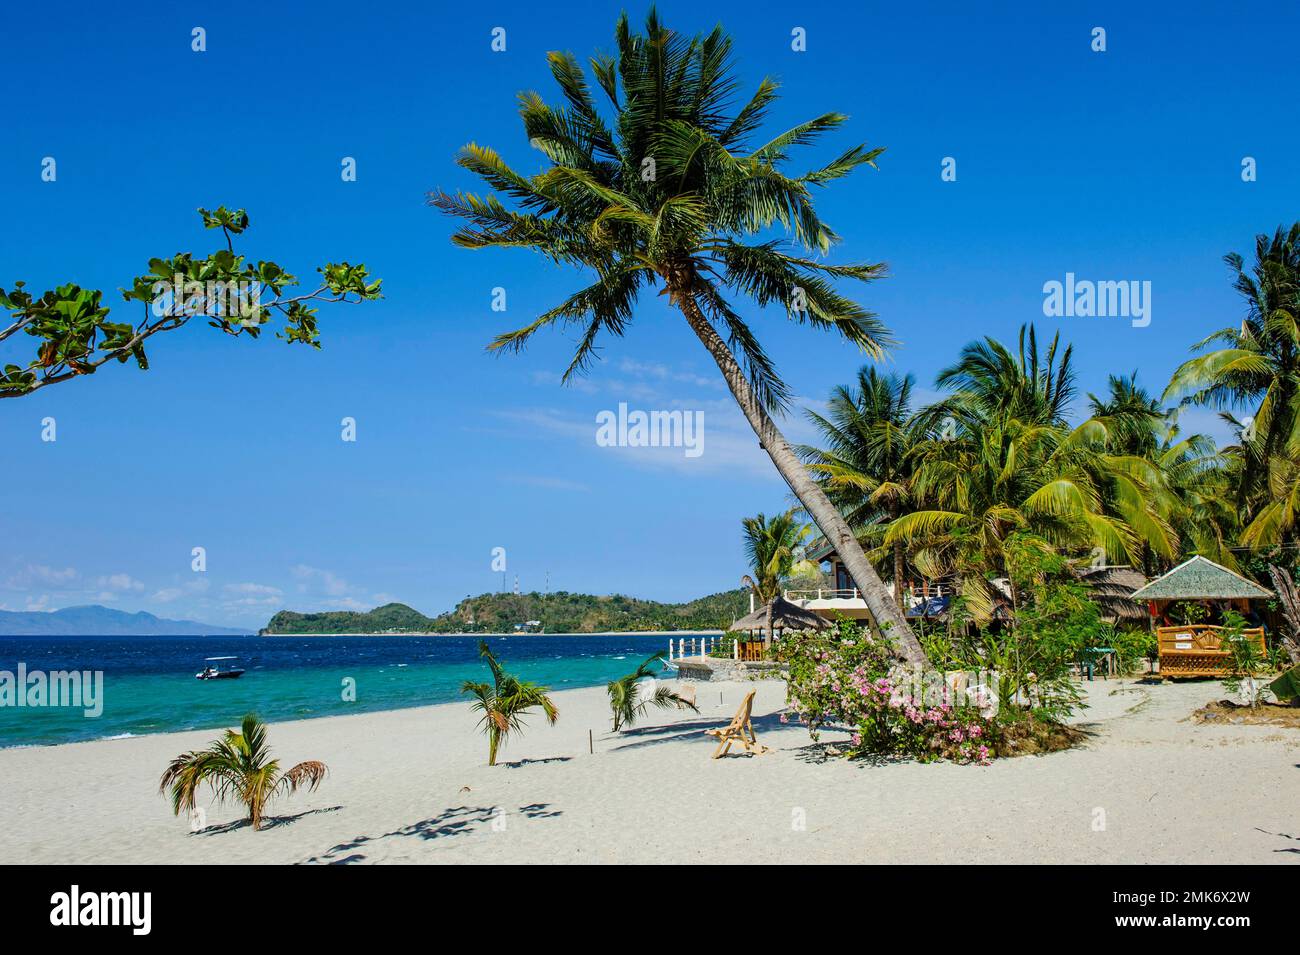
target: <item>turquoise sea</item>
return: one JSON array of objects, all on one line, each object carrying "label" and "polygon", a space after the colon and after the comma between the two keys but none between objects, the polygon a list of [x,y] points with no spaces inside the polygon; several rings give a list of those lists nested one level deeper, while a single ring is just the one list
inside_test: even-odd
[{"label": "turquoise sea", "polygon": [[[102,714],[87,718],[79,708],[0,705],[0,746],[48,744],[190,729],[234,726],[246,711],[270,721],[300,719],[458,701],[463,680],[490,681],[490,675],[478,655],[479,637],[253,637],[0,637],[0,670],[16,675],[21,662],[28,671],[103,671]],[[642,659],[667,647],[670,634],[656,635],[539,635],[486,637],[490,645],[511,671],[555,689],[599,685],[633,670]],[[201,681],[194,678],[207,657],[230,655],[247,671],[238,679]],[[355,684],[355,702],[343,699],[349,678]]]}]

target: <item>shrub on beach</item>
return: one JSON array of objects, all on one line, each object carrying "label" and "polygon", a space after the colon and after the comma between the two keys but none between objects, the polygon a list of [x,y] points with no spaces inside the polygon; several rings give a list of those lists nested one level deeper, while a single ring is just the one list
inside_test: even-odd
[{"label": "shrub on beach", "polygon": [[[1083,738],[1082,732],[1064,724],[1058,714],[1071,711],[1070,695],[1062,695],[1055,680],[1037,684],[1031,671],[1007,681],[1001,673],[988,672],[996,681],[996,687],[948,682],[939,668],[920,674],[899,665],[895,656],[851,621],[841,621],[828,632],[788,634],[779,643],[782,660],[788,665],[787,698],[793,712],[817,740],[821,729],[831,725],[851,730],[849,757],[880,756],[986,764],[994,758],[1056,751],[1074,745]],[[992,671],[991,666],[978,664],[974,667],[954,667],[959,670]],[[1029,640],[1031,632],[1022,631],[1018,639]]]},{"label": "shrub on beach", "polygon": [[787,634],[781,642],[781,656],[789,667],[787,696],[792,708],[816,740],[821,727],[832,724],[853,727],[849,757],[871,755],[898,756],[927,761],[938,759],[986,763],[995,756],[994,723],[977,706],[940,683],[937,698],[917,690],[885,646],[870,640],[856,624],[843,620],[825,633]]},{"label": "shrub on beach", "polygon": [[635,671],[607,684],[607,692],[611,706],[613,729],[616,733],[625,727],[630,727],[653,706],[660,709],[673,707],[698,711],[693,699],[680,695],[670,686],[655,683],[653,678],[663,667],[663,653],[659,652],[649,657],[639,665]]},{"label": "shrub on beach", "polygon": [[160,781],[159,791],[170,796],[175,815],[196,810],[198,790],[205,784],[210,785],[218,802],[228,799],[244,804],[252,829],[260,830],[267,804],[278,795],[292,794],[302,787],[314,792],[327,775],[327,765],[318,761],[305,761],[281,772],[278,759],[271,758],[267,738],[267,725],[250,713],[243,718],[239,733],[229,729],[206,749],[184,753],[172,760]]},{"label": "shrub on beach", "polygon": [[480,657],[488,664],[493,683],[464,681],[461,692],[474,698],[471,708],[482,714],[479,725],[488,736],[489,746],[488,766],[495,766],[498,752],[512,733],[519,734],[523,727],[522,717],[534,708],[540,708],[549,724],[554,725],[558,717],[558,710],[549,695],[549,689],[508,673],[485,641],[479,640]]}]

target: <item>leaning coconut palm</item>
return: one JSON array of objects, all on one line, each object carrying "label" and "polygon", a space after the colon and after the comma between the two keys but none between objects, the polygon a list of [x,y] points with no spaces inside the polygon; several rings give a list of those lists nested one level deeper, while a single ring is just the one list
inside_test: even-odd
[{"label": "leaning coconut palm", "polygon": [[792,572],[798,559],[799,544],[809,535],[809,527],[796,519],[798,509],[795,508],[769,518],[761,513],[753,517],[742,519],[745,552],[754,576],[744,575],[741,580],[742,584],[749,587],[758,603],[767,603],[781,595],[783,582]]},{"label": "leaning coconut palm", "polygon": [[662,663],[662,653],[658,653],[644,660],[634,672],[608,683],[607,690],[610,701],[614,733],[625,727],[631,727],[651,706],[661,709],[670,708],[698,710],[694,702],[681,696],[668,686],[656,683],[653,693],[647,693],[643,682],[654,677],[657,671],[656,665]]},{"label": "leaning coconut palm", "polygon": [[267,725],[250,713],[244,717],[240,731],[227,730],[223,738],[215,741],[205,750],[188,752],[175,757],[161,778],[159,793],[166,793],[169,789],[174,815],[195,810],[197,792],[204,783],[210,785],[218,803],[229,799],[243,804],[247,808],[249,822],[254,830],[260,829],[267,804],[278,795],[295,793],[302,786],[313,792],[328,774],[326,764],[318,761],[302,762],[281,773],[278,760],[270,758],[270,751],[266,741]]},{"label": "leaning coconut palm", "polygon": [[480,725],[489,737],[489,766],[494,766],[499,748],[507,739],[510,733],[521,730],[523,726],[521,717],[531,708],[540,707],[549,723],[553,726],[558,717],[558,710],[548,694],[548,688],[526,681],[506,672],[485,641],[479,641],[480,656],[488,663],[493,679],[493,684],[464,681],[461,692],[475,697],[472,708],[483,713]]},{"label": "leaning coconut palm", "polygon": [[[791,151],[841,126],[847,117],[833,111],[796,125],[756,146],[752,140],[777,96],[777,83],[765,78],[745,105],[732,114],[727,107],[736,91],[730,38],[719,29],[690,39],[665,28],[652,8],[643,35],[632,32],[625,14],[616,23],[614,55],[597,55],[590,60],[597,87],[608,102],[603,113],[576,58],[570,53],[549,53],[549,64],[568,106],[550,107],[535,93],[522,93],[520,110],[527,139],[548,160],[545,170],[530,177],[514,170],[493,149],[468,144],[457,161],[492,187],[493,195],[430,193],[432,206],[470,221],[454,233],[452,241],[467,248],[526,247],[590,273],[591,283],[520,329],[497,336],[490,348],[520,350],[538,331],[558,324],[579,326],[578,347],[564,375],[566,382],[589,367],[602,334],[621,336],[630,324],[638,295],[658,285],[711,356],[762,446],[797,498],[837,551],[876,620],[906,659],[923,663],[922,648],[839,512],[804,467],[772,419],[785,408],[791,392],[733,302],[735,296],[780,309],[794,322],[831,333],[877,358],[890,342],[887,331],[872,313],[835,290],[835,280],[871,281],[886,274],[882,264],[831,265],[819,260],[839,238],[815,211],[811,191],[874,161],[883,150],[854,145],[824,166],[791,176],[784,171]],[[778,224],[803,251],[769,233]]]}]

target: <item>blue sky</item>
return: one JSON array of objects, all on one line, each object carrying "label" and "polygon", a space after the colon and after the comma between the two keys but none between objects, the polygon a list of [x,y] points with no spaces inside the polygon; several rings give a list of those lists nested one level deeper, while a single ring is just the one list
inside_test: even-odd
[{"label": "blue sky", "polygon": [[[501,588],[491,549],[506,548],[509,586],[609,593],[679,600],[735,586],[744,568],[738,529],[742,516],[786,507],[787,495],[683,320],[650,296],[626,339],[606,341],[602,361],[577,388],[557,385],[573,342],[564,332],[538,339],[523,357],[490,357],[485,342],[557,302],[581,280],[526,252],[466,252],[448,244],[452,224],[423,205],[428,189],[473,187],[452,158],[468,140],[491,145],[526,172],[539,167],[518,126],[514,94],[528,88],[558,100],[544,61],[546,51],[610,49],[617,4],[313,5],[311,15],[270,17],[263,4],[33,5],[7,13],[6,128],[0,184],[9,227],[0,234],[0,285],[22,278],[40,290],[65,281],[115,291],[155,256],[214,248],[193,209],[223,203],[248,208],[254,226],[239,249],[306,275],[325,260],[365,261],[384,281],[384,302],[322,311],[323,351],[225,338],[199,324],[152,341],[150,372],[121,367],[0,405],[0,442],[9,492],[0,497],[0,606],[18,611],[88,603],[257,627],[276,609],[367,608],[394,598],[435,614],[468,594]],[[722,21],[733,35],[746,89],[770,73],[784,84],[772,132],[832,108],[852,121],[805,157],[809,167],[860,141],[888,147],[880,164],[822,192],[819,207],[844,238],[838,261],[888,261],[892,277],[859,293],[901,340],[888,365],[915,373],[923,387],[974,336],[1011,337],[1028,320],[1075,343],[1082,390],[1103,388],[1106,373],[1136,371],[1158,390],[1195,340],[1241,316],[1220,256],[1251,249],[1254,234],[1297,219],[1296,10],[1278,7],[1262,22],[1218,4],[1061,4],[973,9],[967,4],[752,3],[704,15],[704,4],[667,2],[659,10],[672,28],[691,33]],[[774,315],[748,313],[803,403],[818,402],[862,363],[854,349]],[[705,452],[597,447],[594,415],[623,401],[633,408],[703,410]],[[1139,329],[1123,318],[1043,318],[1043,284],[1068,272],[1090,279],[1151,281],[1152,323]],[[190,570],[192,547],[207,548],[207,573]],[[342,417],[357,419],[358,441],[340,440]],[[492,288],[507,289],[507,313],[490,310]],[[58,441],[41,442],[41,419],[56,418]],[[207,52],[191,52],[192,27],[207,30]],[[358,181],[341,181],[340,161],[355,156]],[[57,182],[40,181],[44,156],[57,159]],[[957,159],[957,181],[940,180],[943,157]],[[793,440],[810,436],[798,414],[786,422]],[[1095,26],[1106,28],[1106,53],[1089,49]],[[1242,182],[1241,160],[1256,159],[1258,181]],[[506,52],[489,48],[495,26],[506,28]],[[806,29],[807,51],[791,50],[793,28]]]}]

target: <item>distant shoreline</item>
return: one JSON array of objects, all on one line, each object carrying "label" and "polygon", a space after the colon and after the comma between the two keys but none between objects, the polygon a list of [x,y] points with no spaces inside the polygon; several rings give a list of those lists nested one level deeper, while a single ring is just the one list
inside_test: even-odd
[{"label": "distant shoreline", "polygon": [[433,632],[368,633],[364,632],[334,633],[307,633],[297,632],[275,633],[261,633],[255,635],[267,637],[470,637],[583,637],[606,636],[690,636],[721,635],[727,631],[721,629],[702,630],[599,631],[576,633],[465,632],[438,633]]}]

